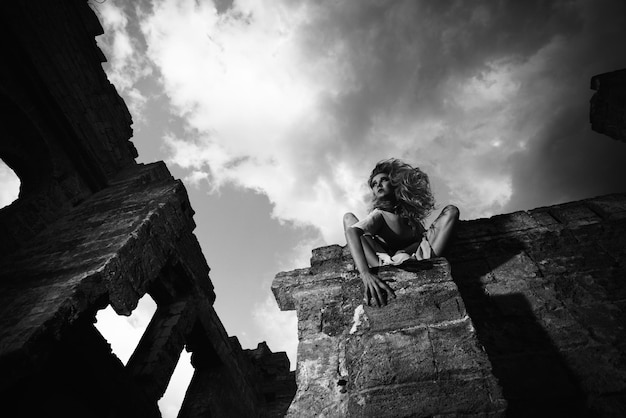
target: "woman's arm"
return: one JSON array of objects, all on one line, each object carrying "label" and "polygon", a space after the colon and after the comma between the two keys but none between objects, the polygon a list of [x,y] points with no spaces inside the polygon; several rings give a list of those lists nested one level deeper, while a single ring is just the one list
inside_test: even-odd
[{"label": "woman's arm", "polygon": [[363,231],[359,228],[351,227],[347,227],[345,233],[348,246],[356,266],[364,285],[364,300],[369,306],[371,299],[375,306],[382,306],[386,305],[388,295],[396,297],[394,291],[381,279],[370,271],[363,246]]}]

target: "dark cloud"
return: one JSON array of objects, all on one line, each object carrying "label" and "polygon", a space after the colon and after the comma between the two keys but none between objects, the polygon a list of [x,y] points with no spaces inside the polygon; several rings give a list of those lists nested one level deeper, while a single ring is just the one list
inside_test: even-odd
[{"label": "dark cloud", "polygon": [[[589,79],[595,74],[626,67],[621,42],[626,38],[625,3],[619,0],[591,1],[520,1],[450,1],[328,2],[320,3],[304,42],[311,57],[339,54],[346,62],[347,80],[354,85],[328,100],[328,109],[339,120],[337,136],[348,148],[360,143],[374,149],[382,138],[372,133],[377,116],[396,112],[399,118],[443,118],[445,123],[457,116],[449,108],[449,80],[468,78],[487,70],[490,63],[504,60],[516,71],[541,55],[543,61],[520,76],[521,86],[514,103],[506,103],[517,112],[510,127],[534,133],[526,139],[526,150],[516,153],[509,162],[499,161],[513,174],[513,197],[507,209],[525,208],[622,190],[626,171],[626,144],[618,144],[591,131],[588,122]],[[459,138],[456,144],[448,144],[447,149],[473,146]],[[496,153],[484,157],[495,161],[489,167],[498,165]],[[491,123],[487,115],[478,125]]]},{"label": "dark cloud", "polygon": [[569,107],[555,118],[541,135],[541,141],[537,141],[527,152],[516,154],[511,160],[513,175],[513,187],[514,193],[512,199],[505,208],[505,212],[530,209],[539,206],[544,206],[592,197],[610,193],[626,192],[626,145],[603,135],[591,131],[588,119],[588,109],[584,106]]},{"label": "dark cloud", "polygon": [[[594,92],[589,89],[589,81],[593,75],[626,67],[626,57],[623,51],[622,39],[626,39],[626,3],[618,1],[582,2],[578,5],[585,22],[581,31],[567,39],[567,47],[554,57],[544,77],[563,92],[555,97],[551,111],[544,117],[544,125],[534,141],[529,142],[529,149],[525,152],[517,154],[511,159],[514,191],[513,198],[505,209],[511,210],[526,209],[541,205],[548,205],[597,196],[602,194],[626,191],[626,145],[603,135],[593,132],[589,123],[589,100]],[[534,91],[539,100],[540,91]]]},{"label": "dark cloud", "polygon": [[[295,50],[295,78],[308,73],[316,90],[315,108],[291,124],[282,149],[289,149],[277,165],[292,171],[299,186],[289,200],[301,199],[322,183],[330,184],[330,196],[338,202],[346,201],[348,189],[334,179],[338,165],[364,178],[376,161],[395,155],[428,169],[432,179],[443,190],[441,200],[465,200],[471,216],[500,210],[509,196],[509,179],[514,190],[508,208],[528,208],[584,195],[602,193],[621,170],[614,162],[621,154],[614,144],[591,148],[594,141],[587,122],[590,77],[595,74],[625,67],[623,55],[613,50],[626,33],[624,3],[620,0],[588,1],[407,1],[286,2],[295,26],[275,29],[288,35],[284,42]],[[239,25],[237,18],[224,27],[241,31],[242,36],[263,27],[264,14],[235,3],[230,3],[218,20],[223,24],[229,17],[246,16],[247,25]],[[609,163],[601,175],[575,168],[582,157]],[[205,100],[203,95],[188,99],[191,107]],[[153,13],[144,2],[136,16]],[[233,161],[247,153],[233,150]],[[153,56],[161,51],[153,44]],[[225,166],[234,172],[239,165]],[[158,29],[172,19],[165,18]],[[169,93],[178,95],[180,87]],[[139,32],[129,25],[129,32]]]},{"label": "dark cloud", "polygon": [[[360,2],[327,2],[320,5],[305,43],[311,57],[334,53],[341,54],[358,85],[356,90],[336,99],[348,109],[357,104],[371,113],[392,107],[401,98],[410,97],[408,105],[422,113],[435,114],[443,110],[442,86],[450,77],[474,74],[493,60],[507,58],[522,61],[548,43],[557,33],[566,36],[581,30],[582,22],[579,12],[570,2],[525,1],[521,2],[410,1]],[[351,114],[362,117],[359,112],[352,110]]]}]

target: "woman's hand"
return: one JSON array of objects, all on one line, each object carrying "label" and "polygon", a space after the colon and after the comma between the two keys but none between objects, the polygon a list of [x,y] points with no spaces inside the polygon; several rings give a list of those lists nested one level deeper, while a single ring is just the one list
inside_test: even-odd
[{"label": "woman's hand", "polygon": [[381,307],[387,305],[387,299],[389,296],[396,298],[395,293],[387,283],[371,272],[367,271],[360,274],[362,280],[364,285],[364,302],[371,307],[370,300],[373,302],[374,306]]}]

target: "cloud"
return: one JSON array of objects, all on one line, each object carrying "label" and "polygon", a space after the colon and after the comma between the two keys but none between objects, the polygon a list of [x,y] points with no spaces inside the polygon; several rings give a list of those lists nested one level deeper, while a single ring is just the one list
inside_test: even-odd
[{"label": "cloud", "polygon": [[594,75],[626,67],[626,61],[618,51],[619,47],[615,40],[626,38],[626,3],[613,1],[591,2],[574,2],[582,21],[578,31],[570,33],[568,37],[558,36],[537,55],[536,60],[525,63],[524,72],[528,109],[523,117],[518,118],[517,123],[535,124],[535,129],[525,128],[532,134],[518,152],[511,155],[509,162],[514,194],[504,209],[508,211],[525,209],[598,196],[604,194],[626,191],[623,180],[626,176],[626,166],[622,163],[626,157],[626,147],[616,141],[592,131],[589,122],[589,101],[593,92],[589,87],[590,78]]},{"label": "cloud", "polygon": [[141,52],[145,47],[141,44],[142,38],[133,33],[131,26],[137,20],[137,10],[131,5],[125,4],[119,6],[112,2],[102,2],[90,3],[99,18],[104,30],[104,34],[98,38],[98,45],[102,48],[107,60],[106,67],[109,80],[125,98],[126,103],[136,122],[147,122],[142,118],[143,110],[148,99],[138,86],[138,82],[152,74],[152,67]]},{"label": "cloud", "polygon": [[[141,19],[138,31],[125,32],[141,40],[120,41],[118,57],[136,57],[136,47],[146,47],[146,58],[158,74],[174,115],[185,120],[184,131],[170,131],[164,139],[172,163],[190,172],[185,178],[197,185],[206,184],[213,193],[228,183],[266,194],[273,205],[273,217],[300,225],[315,225],[326,243],[343,242],[339,219],[345,211],[366,214],[366,176],[377,161],[394,155],[428,171],[439,202],[460,205],[464,218],[488,216],[514,206],[553,203],[557,183],[545,182],[540,199],[532,199],[527,171],[546,172],[546,163],[558,168],[560,162],[535,157],[552,137],[554,123],[572,123],[561,118],[562,114],[581,118],[582,112],[564,112],[569,100],[576,100],[580,109],[588,106],[588,93],[572,95],[573,88],[585,89],[592,74],[610,69],[611,50],[599,48],[620,31],[605,29],[619,12],[619,2],[605,1],[601,7],[582,1],[530,1],[521,3],[465,2],[328,2],[238,1],[220,3],[165,0],[135,12]],[[112,10],[109,24],[124,40],[124,22]],[[602,63],[606,68],[592,67],[591,62]],[[562,187],[576,189],[571,183]]]}]

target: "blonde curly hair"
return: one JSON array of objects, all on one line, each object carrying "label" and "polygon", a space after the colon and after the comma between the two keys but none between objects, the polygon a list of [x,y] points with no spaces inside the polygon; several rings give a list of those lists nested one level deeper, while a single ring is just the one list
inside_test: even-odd
[{"label": "blonde curly hair", "polygon": [[368,182],[369,187],[372,188],[372,181],[375,176],[382,173],[388,175],[394,192],[393,196],[378,198],[374,196],[371,205],[372,210],[376,208],[395,213],[408,220],[410,226],[415,230],[423,226],[423,220],[434,210],[435,202],[430,186],[428,175],[418,168],[395,158],[391,158],[377,163],[370,176]]}]

